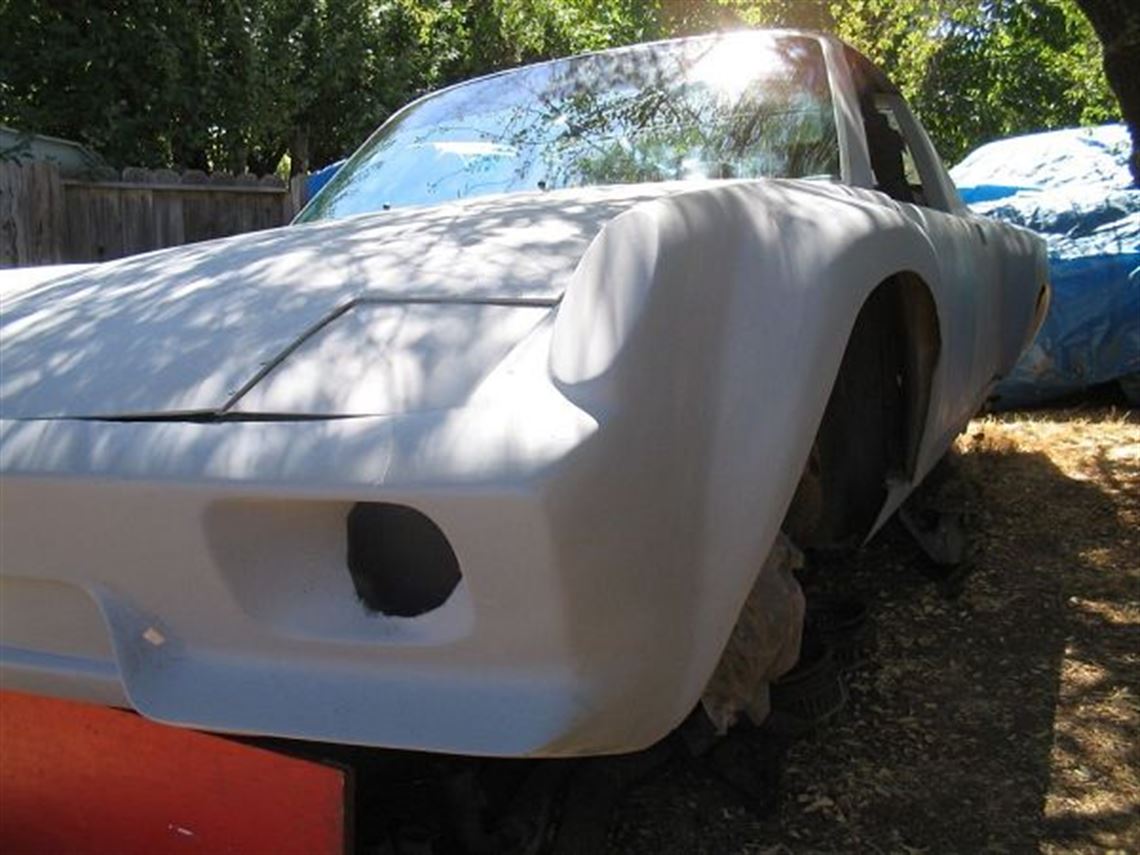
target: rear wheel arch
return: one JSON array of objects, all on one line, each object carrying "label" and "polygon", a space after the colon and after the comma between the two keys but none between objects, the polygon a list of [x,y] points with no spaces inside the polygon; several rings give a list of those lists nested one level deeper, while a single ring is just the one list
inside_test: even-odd
[{"label": "rear wheel arch", "polygon": [[936,305],[929,287],[920,275],[906,270],[887,277],[871,290],[856,317],[803,473],[783,525],[794,541],[805,547],[836,547],[856,545],[868,535],[886,498],[890,481],[914,478],[929,409],[936,365],[941,351],[941,337]]}]

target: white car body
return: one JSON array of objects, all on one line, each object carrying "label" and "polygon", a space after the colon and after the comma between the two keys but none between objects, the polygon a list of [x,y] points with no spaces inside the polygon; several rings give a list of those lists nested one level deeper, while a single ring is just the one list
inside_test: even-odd
[{"label": "white car body", "polygon": [[[843,183],[809,180],[697,181],[510,194],[278,229],[75,269],[11,271],[1,276],[0,491],[2,686],[128,707],[163,722],[222,731],[486,755],[553,756],[628,751],[653,743],[683,719],[700,697],[796,491],[860,309],[879,285],[901,275],[926,289],[936,312],[938,342],[905,476],[891,478],[874,524],[881,525],[934,464],[1032,337],[1048,299],[1044,248],[1030,233],[968,214],[922,130],[896,102],[931,205],[902,204],[877,191],[843,44],[819,36],[827,60],[842,153]],[[345,566],[347,514],[359,501],[411,507],[434,521],[454,551],[463,579],[442,605],[411,618],[364,609]]]}]

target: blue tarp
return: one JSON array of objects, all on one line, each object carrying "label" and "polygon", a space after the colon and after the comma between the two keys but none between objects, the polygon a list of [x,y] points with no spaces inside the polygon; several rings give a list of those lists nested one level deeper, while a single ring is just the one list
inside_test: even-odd
[{"label": "blue tarp", "polygon": [[343,165],[346,161],[342,159],[309,174],[306,179],[306,199],[310,199],[332,179]]},{"label": "blue tarp", "polygon": [[1110,125],[1094,128],[1070,129],[1001,140],[978,148],[950,172],[964,199],[974,211],[1038,231],[1048,241],[1053,292],[1050,311],[1035,341],[1011,373],[998,387],[998,406],[1011,407],[1034,404],[1140,372],[1140,189],[1134,188],[1127,164],[1132,145],[1124,125]]}]

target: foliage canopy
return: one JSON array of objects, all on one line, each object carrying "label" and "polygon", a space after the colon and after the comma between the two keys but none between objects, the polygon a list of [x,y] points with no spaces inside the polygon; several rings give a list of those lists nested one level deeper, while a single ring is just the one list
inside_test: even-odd
[{"label": "foliage canopy", "polygon": [[0,57],[0,123],[83,141],[116,165],[165,166],[269,172],[288,154],[295,170],[320,166],[347,154],[400,105],[423,92],[473,75],[533,60],[741,24],[806,27],[834,31],[879,63],[910,98],[944,156],[953,161],[981,142],[1010,134],[1114,120],[1120,114],[1101,70],[1100,42],[1074,0],[619,0],[90,0],[0,0],[0,31],[6,34]]}]

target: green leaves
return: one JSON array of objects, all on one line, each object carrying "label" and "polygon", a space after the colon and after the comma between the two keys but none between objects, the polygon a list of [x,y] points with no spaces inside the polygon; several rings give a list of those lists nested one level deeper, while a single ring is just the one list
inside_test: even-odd
[{"label": "green leaves", "polygon": [[920,74],[901,81],[943,154],[954,161],[978,144],[1001,137],[1072,125],[1095,124],[1114,120],[1120,116],[1101,69],[1100,45],[1088,23],[1071,0],[992,0],[979,6],[961,6],[940,23],[939,39]]},{"label": "green leaves", "polygon": [[832,30],[877,61],[911,99],[943,155],[953,161],[975,145],[996,137],[1065,125],[1109,121],[1119,114],[1101,70],[1100,43],[1073,0],[582,0],[93,0],[80,4],[54,0],[3,0],[0,4],[0,31],[6,34],[0,57],[0,123],[79,140],[95,147],[113,164],[272,172],[286,152],[295,171],[318,167],[349,153],[386,117],[413,97],[456,80],[521,63],[674,35],[745,24]]}]

